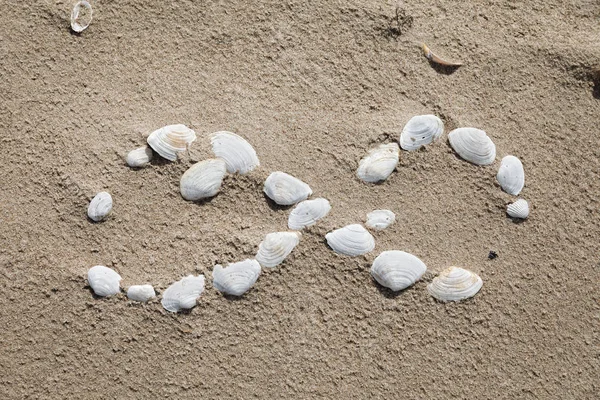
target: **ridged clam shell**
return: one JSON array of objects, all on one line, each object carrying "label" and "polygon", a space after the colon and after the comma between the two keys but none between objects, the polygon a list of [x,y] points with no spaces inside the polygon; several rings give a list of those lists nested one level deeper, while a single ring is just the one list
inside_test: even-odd
[{"label": "ridged clam shell", "polygon": [[195,164],[186,171],[182,176],[180,182],[180,192],[183,198],[190,201],[194,201],[215,196],[220,189],[223,179],[226,174],[226,164],[224,160],[220,159],[208,159]]},{"label": "ridged clam shell", "polygon": [[392,211],[388,210],[375,210],[367,214],[366,226],[371,229],[377,230],[381,230],[385,229],[389,226],[395,222],[395,215]]},{"label": "ridged clam shell", "polygon": [[118,294],[120,291],[120,282],[122,278],[116,271],[101,265],[97,265],[89,269],[87,275],[88,282],[96,295],[104,297],[112,296]]},{"label": "ridged clam shell", "polygon": [[518,195],[524,187],[524,170],[521,161],[515,156],[510,155],[503,158],[497,174],[497,179],[502,189],[506,192],[512,195]]},{"label": "ridged clam shell", "polygon": [[299,230],[313,225],[320,219],[324,218],[329,212],[331,210],[331,206],[328,200],[323,198],[318,198],[311,200],[306,200],[299,203],[291,212],[288,219],[288,228],[294,230]]},{"label": "ridged clam shell", "polygon": [[277,171],[270,174],[264,184],[264,193],[277,204],[282,205],[291,205],[306,199],[312,194],[312,190],[307,184],[296,178],[284,172]]},{"label": "ridged clam shell", "polygon": [[371,268],[371,273],[374,279],[381,285],[394,291],[398,291],[406,288],[412,285],[421,278],[427,269],[426,265],[418,258],[411,254],[401,251],[394,250],[392,251],[383,251],[374,261]]},{"label": "ridged clam shell", "polygon": [[507,206],[507,213],[510,217],[514,218],[525,219],[529,216],[529,205],[527,201],[523,199],[518,199],[517,201]]},{"label": "ridged clam shell", "polygon": [[127,297],[131,300],[142,302],[146,302],[155,297],[156,297],[155,291],[152,285],[145,284],[147,285],[134,285],[129,287],[127,291]]},{"label": "ridged clam shell", "polygon": [[430,294],[438,300],[443,302],[454,301],[458,301],[472,297],[480,290],[483,284],[482,279],[476,274],[468,270],[458,267],[450,267],[439,273],[427,287]]},{"label": "ridged clam shell", "polygon": [[107,192],[99,192],[91,201],[88,207],[87,213],[89,218],[94,221],[97,222],[104,220],[112,210],[113,202],[111,195]]},{"label": "ridged clam shell", "polygon": [[196,276],[190,275],[174,283],[165,290],[162,296],[161,303],[166,310],[172,312],[178,312],[185,309],[190,309],[194,307],[198,298],[204,290],[205,284],[205,279],[203,275]]},{"label": "ridged clam shell", "polygon": [[386,180],[396,167],[399,160],[399,148],[397,143],[392,143],[388,144],[383,144],[369,151],[367,155],[361,159],[357,172],[358,178],[366,182],[373,183]]},{"label": "ridged clam shell", "polygon": [[368,253],[374,249],[375,245],[374,237],[360,224],[351,224],[326,234],[326,239],[328,244],[335,252],[351,256],[356,256]]},{"label": "ridged clam shell", "polygon": [[221,131],[213,134],[211,138],[212,149],[215,155],[219,158],[225,160],[227,167],[227,172],[245,174],[251,171],[260,165],[257,155],[253,147],[243,138],[232,132]]},{"label": "ridged clam shell", "polygon": [[86,29],[92,21],[92,16],[93,12],[90,3],[86,1],[78,1],[74,6],[71,13],[71,27],[74,32],[79,33]]},{"label": "ridged clam shell", "polygon": [[259,277],[261,270],[259,263],[255,260],[251,259],[247,259],[243,261],[229,264],[225,268],[220,265],[215,265],[213,272],[213,286],[223,293],[236,296],[241,296],[250,289]]},{"label": "ridged clam shell", "polygon": [[153,156],[153,152],[151,148],[147,146],[144,146],[137,149],[130,151],[127,156],[126,161],[129,166],[133,168],[138,168],[143,167],[150,163]]},{"label": "ridged clam shell", "polygon": [[260,265],[271,268],[280,264],[292,251],[299,242],[301,235],[299,232],[275,232],[267,234],[263,241],[260,243],[256,258]]},{"label": "ridged clam shell", "polygon": [[196,135],[193,130],[181,124],[177,124],[173,125],[169,125],[156,130],[149,135],[147,141],[154,151],[158,153],[162,157],[168,160],[173,161],[177,160],[177,154],[186,150],[191,143],[196,140]]},{"label": "ridged clam shell", "polygon": [[448,136],[450,144],[459,156],[465,160],[477,165],[488,165],[494,162],[496,154],[496,149],[494,144],[485,131],[474,128],[459,128],[450,132]]},{"label": "ridged clam shell", "polygon": [[412,117],[404,127],[401,133],[399,142],[402,149],[409,151],[414,151],[425,145],[429,144],[440,138],[444,130],[444,125],[441,119],[434,115],[420,115],[418,116]]}]

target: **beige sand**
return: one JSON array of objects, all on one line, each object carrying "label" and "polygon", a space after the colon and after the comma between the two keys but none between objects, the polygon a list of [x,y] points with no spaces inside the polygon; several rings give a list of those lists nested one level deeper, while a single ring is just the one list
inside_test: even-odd
[{"label": "beige sand", "polygon": [[[600,216],[600,89],[592,81],[590,68],[600,64],[600,7],[596,1],[458,2],[406,2],[405,11],[414,21],[400,36],[388,26],[395,9],[392,1],[96,1],[92,26],[79,37],[69,32],[70,1],[21,2],[2,0],[0,4],[0,113],[2,168],[0,183],[0,387],[1,399],[198,398],[349,398],[590,399],[599,393],[598,305]],[[209,275],[213,265],[252,256],[265,233],[285,229],[288,211],[271,209],[262,195],[262,181],[273,170],[283,170],[309,182],[316,195],[328,198],[334,208],[323,222],[304,233],[301,244],[281,267],[263,273],[254,288],[239,301],[227,300],[209,285],[191,314],[172,315],[157,303],[134,305],[123,297],[93,299],[85,279],[86,270],[97,263],[113,267],[123,276],[123,286],[149,282],[161,290],[190,272]],[[413,114],[436,113],[446,122],[446,132],[461,125],[484,128],[498,146],[498,162],[484,169],[457,159],[444,138],[423,151],[402,154],[397,171],[382,185],[367,185],[354,178],[358,161],[373,144],[396,140],[403,125]],[[193,163],[209,156],[208,135],[218,129],[239,132],[255,146],[263,165],[249,176],[227,178],[221,193],[207,204],[186,203],[177,192],[180,175]],[[124,166],[124,155],[141,144],[152,130],[170,123],[185,123],[200,134],[190,153],[175,163],[157,161],[139,172]],[[397,224],[376,235],[376,251],[358,258],[337,256],[323,242],[326,231],[361,220],[374,208],[388,208],[397,213]],[[419,256],[430,268],[422,281],[397,296],[380,289],[369,276],[370,263],[380,251],[401,249]],[[438,304],[427,293],[426,284],[448,265],[462,265],[480,274],[486,283],[474,299],[458,304]],[[519,225],[504,215],[505,206],[515,198],[502,192],[494,179],[500,158],[511,153],[521,158],[526,170],[526,186],[521,195],[532,203],[532,215]],[[87,202],[101,189],[113,194],[115,206],[110,220],[96,225],[86,219]],[[419,50],[422,41],[439,55],[466,64],[451,75],[432,68]],[[490,249],[499,253],[496,260],[487,260]]]}]

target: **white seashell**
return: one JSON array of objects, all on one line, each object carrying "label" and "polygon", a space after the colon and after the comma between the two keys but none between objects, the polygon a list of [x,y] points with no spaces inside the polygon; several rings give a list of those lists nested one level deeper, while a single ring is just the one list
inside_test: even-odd
[{"label": "white seashell", "polygon": [[94,221],[97,222],[104,220],[112,210],[113,202],[111,195],[107,192],[99,192],[91,201],[88,207],[87,213],[89,218]]},{"label": "white seashell", "polygon": [[357,172],[358,178],[366,182],[375,183],[387,179],[397,166],[399,159],[399,148],[397,143],[392,143],[388,144],[383,144],[369,151],[367,155],[361,159]]},{"label": "white seashell", "polygon": [[174,125],[169,125],[154,131],[148,137],[147,141],[154,151],[158,153],[162,157],[168,160],[173,161],[177,160],[177,153],[185,151],[192,142],[196,140],[196,135],[193,130],[181,124]]},{"label": "white seashell", "polygon": [[402,149],[409,151],[414,151],[425,145],[429,144],[439,139],[444,130],[444,125],[441,119],[434,115],[420,115],[418,116],[412,117],[404,127],[401,133],[399,142]]},{"label": "white seashell", "polygon": [[172,312],[178,312],[185,309],[190,309],[194,307],[198,298],[204,290],[205,283],[205,279],[203,275],[196,276],[190,275],[174,283],[165,290],[162,296],[161,303],[166,310]]},{"label": "white seashell", "polygon": [[243,261],[229,264],[224,268],[220,265],[215,265],[213,272],[213,286],[220,291],[226,294],[237,296],[240,296],[250,289],[259,277],[261,270],[259,263],[255,260],[247,259]]},{"label": "white seashell", "polygon": [[236,173],[245,174],[251,171],[260,165],[259,160],[255,151],[251,145],[243,138],[231,132],[221,131],[223,132],[217,132],[212,135],[211,142],[213,151],[217,157],[225,160],[228,173]]},{"label": "white seashell", "polygon": [[97,265],[89,269],[87,276],[88,282],[96,295],[104,297],[112,296],[120,292],[120,282],[122,278],[118,273],[111,269],[101,265]]},{"label": "white seashell", "polygon": [[468,270],[458,267],[449,267],[440,273],[427,287],[430,294],[438,300],[443,302],[454,301],[458,301],[472,297],[480,290],[483,284],[482,279],[476,274]]},{"label": "white seashell", "polygon": [[375,210],[367,214],[367,218],[366,227],[376,230],[381,230],[385,229],[389,226],[395,222],[395,215],[392,211],[388,210]]},{"label": "white seashell", "polygon": [[326,234],[326,239],[329,246],[336,252],[342,254],[353,256],[361,255],[369,252],[373,250],[375,246],[375,241],[373,236],[360,224],[352,224]]},{"label": "white seashell", "polygon": [[264,193],[277,204],[282,205],[291,205],[308,198],[312,194],[312,190],[307,184],[296,178],[284,172],[277,171],[270,174],[264,184]]},{"label": "white seashell", "polygon": [[299,203],[291,212],[288,219],[288,228],[294,230],[299,230],[313,225],[320,219],[326,216],[331,209],[329,201],[323,198],[318,198],[311,200],[306,200]]},{"label": "white seashell", "polygon": [[260,243],[258,252],[255,259],[264,267],[274,267],[280,264],[292,251],[299,242],[301,235],[299,232],[274,232],[266,235],[265,239]]},{"label": "white seashell", "polygon": [[518,195],[524,187],[524,170],[521,161],[515,156],[510,155],[503,158],[497,174],[497,179],[503,190],[512,195]]},{"label": "white seashell", "polygon": [[134,285],[129,287],[127,293],[127,297],[132,300],[142,302],[146,302],[155,297],[156,297],[155,291],[152,285]]},{"label": "white seashell", "polygon": [[476,128],[459,128],[450,132],[448,136],[451,146],[461,158],[477,165],[488,165],[494,162],[496,154],[496,149],[494,144],[484,131]]},{"label": "white seashell", "polygon": [[404,289],[412,285],[421,278],[427,269],[426,265],[417,257],[406,252],[393,250],[394,251],[383,251],[374,261],[371,268],[371,273],[373,277],[379,284],[392,290],[397,291]]},{"label": "white seashell", "polygon": [[92,8],[89,2],[85,1],[78,1],[74,6],[71,13],[71,27],[74,32],[79,33],[86,29],[92,21]]},{"label": "white seashell", "polygon": [[194,201],[215,196],[220,189],[223,179],[226,174],[226,166],[225,161],[218,159],[208,159],[195,164],[186,171],[182,176],[180,182],[180,191],[183,198],[187,200]]},{"label": "white seashell", "polygon": [[143,167],[150,163],[152,159],[153,155],[152,149],[148,146],[144,146],[137,149],[130,151],[127,156],[126,161],[129,166],[135,168]]},{"label": "white seashell", "polygon": [[507,206],[507,213],[510,217],[514,218],[525,219],[529,216],[529,205],[527,201],[523,199],[520,199],[515,202]]}]

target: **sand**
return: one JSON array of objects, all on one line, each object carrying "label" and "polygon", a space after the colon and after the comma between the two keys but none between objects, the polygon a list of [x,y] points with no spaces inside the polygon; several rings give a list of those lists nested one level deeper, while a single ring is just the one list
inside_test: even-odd
[{"label": "sand", "polygon": [[[69,32],[70,1],[19,2],[2,0],[0,18],[0,115],[2,163],[0,178],[0,394],[3,399],[269,398],[592,399],[600,392],[598,325],[600,166],[600,82],[593,80],[592,68],[600,64],[600,8],[596,1],[454,2],[406,2],[404,26],[397,30],[393,1],[132,1],[94,2],[94,21],[81,36]],[[265,233],[285,229],[289,210],[269,206],[262,193],[263,180],[274,170],[283,170],[311,184],[315,196],[329,198],[333,208],[327,219],[305,231],[300,244],[282,266],[263,272],[253,289],[239,300],[226,299],[209,284],[212,266],[252,257]],[[260,157],[261,167],[247,176],[228,176],[219,195],[203,205],[184,201],[179,194],[179,178],[192,163],[210,157],[209,134],[218,130],[235,131],[250,141]],[[184,275],[204,273],[208,287],[191,313],[176,315],[164,311],[157,300],[146,305],[128,302],[123,294],[107,299],[94,298],[85,279],[88,268],[99,263],[115,269],[123,276],[122,287],[150,282],[160,292]],[[381,185],[362,184],[354,175],[359,159],[375,144],[394,141],[410,116],[433,112],[445,121],[446,132],[440,141],[416,153],[402,152],[397,170]],[[177,163],[155,160],[147,169],[133,170],[123,163],[127,152],[142,145],[150,131],[175,122],[195,128],[199,139]],[[376,250],[357,258],[335,255],[323,241],[327,231],[365,220],[367,212],[383,207],[396,212],[397,223],[376,235]],[[415,286],[396,295],[374,284],[368,269],[379,252],[392,249],[408,251],[425,261],[429,271]],[[462,303],[438,304],[425,289],[436,273],[452,264],[480,273],[485,285],[476,297]],[[491,167],[478,167],[458,159],[447,143],[447,131],[460,126],[482,127],[497,145],[498,157]],[[505,215],[505,206],[517,198],[502,192],[494,177],[502,156],[518,155],[526,170],[526,185],[521,195],[533,207],[529,220],[517,224]],[[102,189],[114,195],[114,212],[106,222],[95,224],[85,218],[89,200]],[[423,41],[439,55],[465,64],[453,73],[431,67],[418,48]],[[491,249],[499,256],[488,260]]]}]

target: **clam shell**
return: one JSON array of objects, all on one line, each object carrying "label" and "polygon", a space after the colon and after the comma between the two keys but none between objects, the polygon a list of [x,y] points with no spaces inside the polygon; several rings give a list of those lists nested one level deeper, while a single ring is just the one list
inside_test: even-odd
[{"label": "clam shell", "polygon": [[92,8],[89,2],[85,1],[78,1],[74,6],[71,13],[71,27],[74,32],[79,33],[86,29],[92,21]]},{"label": "clam shell", "polygon": [[155,297],[156,297],[155,291],[152,285],[145,284],[147,285],[134,285],[129,287],[127,291],[127,297],[131,300],[142,302],[146,302]]},{"label": "clam shell", "polygon": [[381,230],[385,229],[389,226],[395,222],[395,215],[392,211],[388,210],[375,210],[367,214],[366,226],[371,229],[377,230]]},{"label": "clam shell", "polygon": [[205,198],[213,197],[219,192],[223,179],[226,174],[226,163],[221,159],[208,159],[195,164],[186,171],[182,176],[180,182],[180,191],[183,198],[190,201],[196,201]]},{"label": "clam shell", "polygon": [[236,296],[241,296],[250,289],[259,277],[261,270],[259,263],[255,260],[251,259],[247,259],[243,261],[229,264],[225,268],[220,265],[215,265],[213,272],[213,286],[223,293]]},{"label": "clam shell", "polygon": [[301,235],[299,232],[276,232],[267,234],[263,241],[260,243],[256,258],[260,265],[271,268],[280,264],[292,251],[299,242]]},{"label": "clam shell", "polygon": [[288,228],[294,230],[299,230],[314,225],[318,220],[323,218],[328,214],[331,209],[329,201],[323,198],[317,198],[312,200],[306,200],[299,203],[291,212],[288,219]]},{"label": "clam shell", "polygon": [[177,160],[177,154],[186,150],[191,143],[196,140],[196,135],[193,130],[181,124],[174,125],[169,125],[156,130],[149,135],[147,142],[152,148],[156,152],[162,157],[168,160],[173,161]]},{"label": "clam shell", "polygon": [[452,266],[441,272],[427,287],[430,294],[438,300],[443,302],[454,301],[458,301],[472,297],[480,290],[483,284],[482,279],[476,274],[468,270],[458,267]]},{"label": "clam shell", "polygon": [[441,119],[434,115],[420,115],[418,116],[412,117],[404,127],[401,133],[399,142],[402,149],[409,151],[414,151],[425,145],[429,144],[439,139],[444,130],[444,125]]},{"label": "clam shell", "polygon": [[371,273],[373,277],[379,284],[392,290],[397,291],[404,289],[412,285],[421,278],[427,269],[426,265],[417,257],[406,252],[393,250],[394,251],[383,251],[374,261],[371,268]]},{"label": "clam shell", "polygon": [[507,213],[510,217],[514,218],[525,219],[529,216],[529,205],[527,201],[523,199],[519,199],[511,204],[507,205]]},{"label": "clam shell", "polygon": [[213,134],[211,138],[212,149],[215,155],[219,158],[225,160],[227,168],[227,172],[245,174],[251,171],[260,165],[257,155],[253,147],[243,138],[231,132],[221,131]]},{"label": "clam shell", "polygon": [[128,165],[133,168],[138,168],[143,167],[150,163],[153,156],[153,152],[151,148],[147,146],[144,146],[137,149],[130,151],[127,156],[126,161]]},{"label": "clam shell", "polygon": [[335,252],[351,256],[356,256],[368,253],[374,249],[375,245],[374,237],[360,224],[351,224],[326,234],[326,239],[328,244]]},{"label": "clam shell", "polygon": [[494,162],[496,154],[496,149],[494,144],[485,131],[474,128],[459,128],[450,132],[448,136],[451,146],[458,155],[465,160],[477,165],[488,165]]},{"label": "clam shell", "polygon": [[373,183],[386,180],[396,167],[399,160],[399,149],[398,144],[394,143],[382,144],[375,148],[370,150],[366,156],[361,159],[357,172],[358,178],[366,182]]},{"label": "clam shell", "polygon": [[205,284],[205,279],[203,275],[198,275],[197,277],[190,275],[174,283],[165,290],[162,296],[161,303],[166,310],[172,312],[178,312],[185,309],[190,309],[194,307],[198,298],[204,290]]},{"label": "clam shell", "polygon": [[87,213],[89,218],[94,221],[97,222],[104,220],[112,210],[113,202],[111,195],[107,192],[99,192],[91,201],[88,207]]},{"label": "clam shell", "polygon": [[118,294],[120,291],[120,282],[122,278],[118,273],[111,269],[101,265],[97,265],[89,269],[87,275],[88,282],[96,295],[104,297],[112,296]]},{"label": "clam shell", "polygon": [[510,155],[503,158],[497,174],[497,180],[504,191],[512,195],[518,195],[524,187],[524,170],[521,161],[515,156]]},{"label": "clam shell", "polygon": [[308,198],[312,194],[312,190],[307,184],[296,178],[284,172],[277,171],[270,174],[264,184],[264,193],[277,204],[282,205],[291,205]]}]

